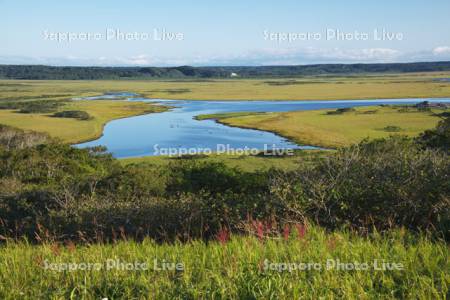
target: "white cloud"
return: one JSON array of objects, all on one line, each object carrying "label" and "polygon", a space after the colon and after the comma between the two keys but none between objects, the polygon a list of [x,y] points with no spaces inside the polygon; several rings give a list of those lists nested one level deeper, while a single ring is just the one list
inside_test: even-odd
[{"label": "white cloud", "polygon": [[192,65],[196,66],[243,65],[290,65],[309,64],[332,63],[373,63],[396,62],[431,61],[440,60],[450,60],[450,47],[442,46],[433,49],[411,52],[404,52],[396,49],[384,48],[345,49],[337,48],[315,48],[311,47],[303,48],[274,48],[260,49],[244,53],[224,55],[202,55],[179,57],[174,57],[152,56],[144,53],[127,57],[109,56],[103,55],[99,57],[78,57],[74,56],[56,57],[35,57],[13,56],[0,56],[0,64],[35,64],[85,66],[169,66]]},{"label": "white cloud", "polygon": [[356,49],[348,49],[330,48],[326,49],[309,47],[300,49],[290,48],[271,48],[249,52],[243,55],[223,57],[216,57],[213,61],[223,64],[258,65],[281,65],[304,64],[329,63],[352,63],[389,62],[398,60],[403,54],[399,51],[394,49],[382,48]]},{"label": "white cloud", "polygon": [[450,47],[448,46],[441,46],[434,48],[432,52],[433,52],[434,55],[450,55]]},{"label": "white cloud", "polygon": [[127,59],[124,59],[124,62],[128,64],[140,66],[138,65],[147,65],[151,64],[151,60],[147,55],[143,54],[135,56],[134,56]]}]

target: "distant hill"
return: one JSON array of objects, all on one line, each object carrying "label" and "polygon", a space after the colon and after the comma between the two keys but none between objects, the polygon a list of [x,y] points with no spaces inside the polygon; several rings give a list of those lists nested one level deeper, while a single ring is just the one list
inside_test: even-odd
[{"label": "distant hill", "polygon": [[187,66],[171,67],[67,67],[36,65],[0,65],[0,79],[57,80],[78,80],[101,79],[124,79],[193,78],[226,78],[285,77],[293,77],[313,75],[336,75],[370,73],[396,73],[417,72],[450,71],[450,61],[436,62],[398,63],[372,64],[327,64],[284,66],[230,66],[196,67]]}]

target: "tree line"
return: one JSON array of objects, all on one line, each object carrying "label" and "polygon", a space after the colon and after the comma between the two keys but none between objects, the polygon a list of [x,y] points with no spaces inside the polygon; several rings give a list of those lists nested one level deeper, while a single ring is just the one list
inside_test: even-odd
[{"label": "tree line", "polygon": [[163,78],[225,78],[232,77],[232,73],[240,78],[275,77],[289,77],[319,75],[336,75],[370,73],[396,73],[417,72],[450,71],[450,62],[446,61],[438,62],[394,63],[364,64],[326,64],[304,65],[280,66],[220,66],[198,67],[187,66],[167,67],[92,67],[30,65],[0,65],[0,79],[52,80],[83,80],[106,79],[140,79]]}]

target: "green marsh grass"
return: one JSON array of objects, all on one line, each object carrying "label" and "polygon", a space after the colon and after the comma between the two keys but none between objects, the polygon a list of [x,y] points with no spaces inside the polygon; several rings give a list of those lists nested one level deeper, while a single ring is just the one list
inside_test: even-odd
[{"label": "green marsh grass", "polygon": [[[449,246],[444,242],[429,239],[425,234],[413,234],[401,229],[383,235],[375,233],[365,237],[346,231],[327,232],[312,225],[301,238],[294,227],[287,239],[280,236],[266,237],[262,240],[252,236],[233,236],[227,241],[196,241],[158,244],[148,239],[141,242],[122,240],[112,244],[75,245],[53,244],[31,245],[26,242],[8,242],[0,248],[0,298],[5,299],[225,299],[330,299],[336,298],[349,299],[446,299],[450,282]],[[375,270],[371,267],[365,271],[326,269],[327,260],[355,263],[368,263],[370,267],[375,259],[403,265],[404,270]],[[79,271],[65,271],[45,270],[46,263],[99,263],[104,266],[101,270]],[[122,262],[147,262],[147,270],[121,270],[117,268],[106,270],[105,264],[108,259],[118,259]],[[321,263],[322,270],[305,270],[277,271],[272,263],[301,263]],[[159,271],[154,269],[154,258],[160,268],[162,263],[183,263],[183,270],[172,270]]]}]

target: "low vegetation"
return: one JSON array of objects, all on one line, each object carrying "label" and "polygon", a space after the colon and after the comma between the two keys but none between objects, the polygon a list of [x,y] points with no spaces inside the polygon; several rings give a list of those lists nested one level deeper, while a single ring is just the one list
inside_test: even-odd
[{"label": "low vegetation", "polygon": [[418,139],[418,142],[422,144],[425,147],[429,147],[436,148],[449,152],[450,150],[450,115],[446,114],[436,127],[437,128],[427,130],[423,133],[422,133]]},{"label": "low vegetation", "polygon": [[35,142],[23,143],[32,147],[4,148],[0,154],[0,201],[1,234],[6,237],[23,236],[33,239],[111,240],[119,228],[139,239],[149,236],[158,240],[187,239],[213,236],[224,226],[236,231],[250,217],[263,220],[275,218],[281,225],[283,220],[298,222],[310,221],[330,229],[347,228],[366,231],[383,230],[400,226],[415,230],[435,230],[445,235],[449,223],[449,176],[450,160],[445,152],[428,148],[440,148],[435,143],[429,144],[399,137],[361,143],[302,163],[290,171],[272,169],[249,172],[227,166],[220,162],[205,162],[189,159],[177,160],[165,166],[156,167],[143,164],[120,164],[101,148],[78,149],[53,141],[39,140],[27,134],[4,129],[1,134]]},{"label": "low vegetation", "polygon": [[[396,137],[367,141],[333,152],[325,152],[304,161],[300,159],[292,170],[273,169],[246,171],[217,162],[185,158],[160,166],[134,163],[122,164],[106,153],[104,148],[76,149],[47,137],[3,126],[0,131],[0,247],[0,298],[5,299],[30,298],[156,298],[160,299],[233,298],[275,298],[287,299],[307,297],[344,298],[422,298],[445,299],[449,292],[450,278],[449,267],[450,189],[448,145],[448,121],[442,121],[435,130],[430,130],[415,139]],[[353,266],[367,263],[367,270],[347,270],[348,263]],[[309,263],[318,265],[323,269],[297,270]],[[86,269],[88,263],[98,267]]]},{"label": "low vegetation", "polygon": [[400,132],[402,130],[401,127],[393,125],[389,125],[383,128],[383,130],[387,132]]},{"label": "low vegetation", "polygon": [[316,100],[357,99],[424,98],[448,97],[450,93],[450,82],[439,81],[439,79],[449,77],[450,71],[439,71],[441,72],[382,74],[365,74],[353,75],[347,74],[303,76],[295,79],[289,78],[272,79],[268,81],[264,79],[205,79],[197,78],[153,80],[66,80],[62,81],[50,80],[0,80],[0,101],[35,100],[41,97],[47,99],[60,100],[86,96],[93,96],[111,92],[134,92],[145,97],[167,99],[210,100]]},{"label": "low vegetation", "polygon": [[59,108],[64,105],[68,101],[48,100],[30,100],[26,101],[4,101],[0,102],[0,109],[13,110],[18,110],[19,113],[24,113],[28,114],[35,113],[48,113],[56,111]]},{"label": "low vegetation", "polygon": [[[364,237],[348,231],[327,232],[316,226],[293,226],[286,228],[283,235],[277,236],[267,234],[242,236],[221,234],[216,242],[207,242],[197,240],[186,243],[160,244],[148,239],[140,243],[119,235],[114,244],[93,244],[86,246],[51,243],[35,246],[25,242],[11,243],[0,249],[0,299],[52,298],[71,299],[296,299],[342,298],[347,299],[446,299],[449,290],[450,278],[449,248],[445,242],[432,240],[424,235],[419,236],[400,229],[384,235],[376,234]],[[342,266],[350,263],[359,266],[360,270],[349,270]],[[89,263],[95,267],[87,270],[82,268]],[[161,271],[163,262],[170,267]],[[70,263],[73,271],[65,270]],[[130,264],[139,266],[128,270]],[[365,264],[369,265],[367,270],[361,270]],[[183,267],[175,270],[175,264]],[[309,271],[306,264],[312,264]]]},{"label": "low vegetation", "polygon": [[53,117],[62,118],[72,118],[82,120],[88,120],[92,118],[87,112],[78,110],[72,110],[68,111],[63,111],[55,113],[52,115]]},{"label": "low vegetation", "polygon": [[308,163],[315,160],[319,157],[326,155],[328,151],[316,150],[300,150],[294,151],[294,155],[284,156],[271,156],[259,154],[257,155],[214,155],[216,154],[206,155],[199,154],[190,156],[188,155],[180,157],[160,156],[149,156],[119,159],[119,162],[124,165],[135,164],[145,164],[149,167],[165,167],[173,163],[185,160],[194,160],[198,163],[222,163],[231,168],[240,168],[241,170],[251,172],[264,170],[275,169],[291,170],[296,169],[299,163]]},{"label": "low vegetation", "polygon": [[327,148],[334,148],[351,145],[366,139],[385,138],[397,133],[401,135],[416,136],[425,130],[433,128],[442,118],[441,114],[446,112],[446,109],[432,109],[424,111],[411,106],[379,106],[375,107],[343,108],[335,110],[325,110],[303,111],[268,113],[261,114],[245,113],[218,114],[199,116],[198,119],[214,119],[227,125],[271,131],[294,140],[300,144],[320,146]]},{"label": "low vegetation", "polygon": [[0,146],[3,150],[10,151],[16,149],[20,149],[29,148],[35,145],[39,144],[43,144],[51,140],[49,136],[45,134],[33,132],[29,132],[25,133],[24,131],[18,129],[14,129],[8,126],[2,125],[0,124]]},{"label": "low vegetation", "polygon": [[327,111],[326,114],[331,115],[338,115],[350,112],[354,112],[357,111],[353,108],[339,108],[333,111]]}]

